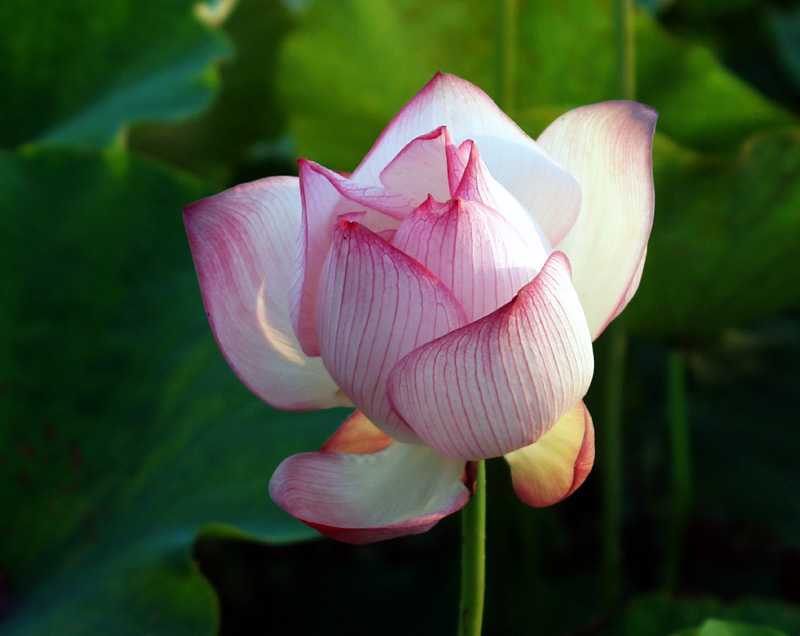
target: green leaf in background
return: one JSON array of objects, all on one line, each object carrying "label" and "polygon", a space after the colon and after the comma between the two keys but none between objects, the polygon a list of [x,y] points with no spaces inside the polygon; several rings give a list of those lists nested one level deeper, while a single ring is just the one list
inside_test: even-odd
[{"label": "green leaf in background", "polygon": [[[202,116],[185,121],[133,126],[130,138],[130,148],[167,161],[172,164],[226,184],[247,181],[275,173],[281,174],[294,169],[294,158],[288,156],[288,144],[280,144],[275,141],[285,133],[286,117],[277,104],[276,73],[279,50],[291,23],[290,15],[283,0],[241,0],[225,22],[225,32],[236,48],[235,58],[222,62],[220,72],[221,85],[218,98]],[[279,152],[285,145],[285,158]],[[284,160],[289,166],[280,164]]]},{"label": "green leaf in background", "polygon": [[770,12],[768,25],[773,35],[777,50],[785,72],[794,86],[796,91],[800,91],[800,7],[792,10],[781,11],[774,9]]},{"label": "green leaf in background", "polygon": [[[680,636],[696,635],[709,636],[777,636],[800,633],[800,610],[789,605],[772,601],[746,600],[731,604],[726,604],[715,599],[679,600],[660,593],[638,597],[627,607],[623,615],[606,628],[598,632],[598,636],[651,636],[679,632]],[[717,620],[710,621],[712,630],[723,625],[723,621],[748,624],[757,631],[748,632],[736,631],[697,631],[696,626],[703,623],[710,618]]]},{"label": "green leaf in background", "polygon": [[787,636],[786,633],[769,627],[759,626],[709,619],[699,627],[695,629],[684,630],[673,635],[674,636]]},{"label": "green leaf in background", "polygon": [[209,64],[215,59],[229,55],[230,50],[224,39],[193,17],[190,0],[69,0],[45,0],[38,2],[23,0],[5,0],[0,6],[0,83],[5,89],[0,105],[0,121],[8,122],[0,132],[0,147],[16,147],[31,141],[60,145],[75,145],[98,148],[112,145],[130,121],[153,121],[178,118],[197,113],[209,104],[218,78]]},{"label": "green leaf in background", "polygon": [[[179,211],[182,205],[207,193],[197,182],[181,174],[124,154],[42,150],[22,154],[0,153],[0,234],[3,246],[0,327],[0,422],[0,510],[0,568],[10,588],[12,611],[2,625],[8,634],[211,634],[218,619],[212,591],[189,558],[193,537],[211,522],[274,541],[306,539],[317,534],[282,512],[268,497],[267,482],[276,464],[290,453],[317,448],[344,416],[336,411],[291,416],[272,411],[244,389],[220,356],[205,318]],[[231,533],[218,525],[207,531]]]},{"label": "green leaf in background", "polygon": [[651,337],[684,340],[699,339],[716,333],[726,326],[749,323],[769,317],[800,302],[800,258],[800,213],[800,128],[755,135],[743,145],[738,155],[730,158],[711,157],[682,149],[663,137],[657,137],[654,164],[657,197],[656,212],[643,279],[635,298],[625,313],[625,320],[635,332]]},{"label": "green leaf in background", "polygon": [[[495,4],[471,0],[455,0],[434,4],[420,0],[316,0],[299,19],[298,28],[286,43],[281,70],[282,87],[299,153],[339,170],[353,170],[390,118],[437,70],[448,71],[464,77],[496,95],[499,10]],[[641,10],[638,16],[639,60],[639,99],[660,110],[659,130],[686,146],[700,150],[734,151],[745,137],[761,129],[797,123],[793,115],[763,98],[724,68],[707,49],[679,41],[664,31],[648,14]],[[520,3],[517,117],[524,122],[526,110],[552,104],[575,105],[614,98],[613,10],[611,0],[557,0]]]}]

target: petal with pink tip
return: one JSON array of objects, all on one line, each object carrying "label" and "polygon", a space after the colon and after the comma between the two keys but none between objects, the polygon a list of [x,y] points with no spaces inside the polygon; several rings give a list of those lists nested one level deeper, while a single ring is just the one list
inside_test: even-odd
[{"label": "petal with pink tip", "polygon": [[593,366],[591,339],[579,300],[570,282],[568,260],[561,252],[554,252],[536,277],[508,304],[487,316],[413,351],[397,364],[387,382],[390,401],[393,407],[419,436],[439,453],[452,458],[474,460],[489,458],[520,449],[537,441],[586,393],[592,376]]},{"label": "petal with pink tip", "polygon": [[551,251],[549,241],[525,208],[498,182],[491,175],[483,162],[477,147],[473,142],[468,141],[461,145],[469,150],[468,160],[463,170],[461,179],[452,196],[483,203],[499,212],[533,245],[542,246],[548,253]]},{"label": "petal with pink tip", "polygon": [[360,224],[341,220],[338,224],[331,249],[321,277],[317,327],[321,354],[326,367],[342,390],[375,425],[392,438],[404,442],[419,443],[419,437],[391,410],[386,393],[386,378],[397,361],[415,348],[465,324],[464,312],[450,291],[424,267]]},{"label": "petal with pink tip", "polygon": [[248,388],[266,402],[283,409],[315,409],[349,404],[319,360],[304,355],[291,328],[288,292],[295,246],[300,229],[301,208],[298,179],[277,176],[242,185],[186,206],[184,215],[185,223],[207,314],[218,343],[229,364]]},{"label": "petal with pink tip", "polygon": [[441,126],[430,133],[417,137],[404,147],[381,172],[380,181],[388,189],[404,194],[420,203],[430,196],[439,201],[447,201],[450,197],[448,175],[447,146],[452,144],[445,127]]},{"label": "petal with pink tip", "polygon": [[591,417],[584,404],[580,402],[567,412],[552,429],[534,444],[504,455],[511,468],[513,486],[520,499],[530,506],[543,507],[557,503],[573,493],[583,482],[591,470],[595,457],[594,430]]},{"label": "petal with pink tip", "polygon": [[364,213],[360,221],[375,232],[395,228],[400,220],[418,205],[402,194],[390,192],[379,186],[363,186],[335,172],[308,160],[300,160],[300,186],[303,214],[301,231],[294,263],[294,272],[290,289],[291,313],[295,332],[304,352],[310,356],[319,356],[319,348],[314,327],[318,286],[323,264],[332,243],[334,230],[339,216],[354,213]]},{"label": "petal with pink tip", "polygon": [[652,108],[633,102],[616,101],[585,106],[569,111],[550,125],[539,138],[539,143],[577,178],[583,191],[583,202],[579,218],[570,232],[560,244],[554,246],[568,254],[573,268],[573,282],[580,296],[593,337],[597,337],[614,316],[622,310],[636,288],[653,219],[654,199],[652,164],[652,141],[657,114]]},{"label": "petal with pink tip", "polygon": [[279,465],[270,482],[270,495],[275,502],[292,515],[329,537],[350,543],[359,544],[425,532],[445,516],[454,513],[467,503],[471,493],[464,483],[465,462],[442,457],[426,446],[395,442],[381,451],[369,454],[355,454],[340,452],[322,452],[306,453],[290,457]]},{"label": "petal with pink tip", "polygon": [[409,103],[392,120],[354,173],[353,178],[364,183],[379,184],[379,174],[410,141],[444,124],[456,145],[470,138],[476,143],[490,172],[532,215],[553,246],[567,234],[575,221],[580,207],[580,188],[574,178],[502,112],[486,93],[467,81],[448,74],[437,73]]},{"label": "petal with pink tip", "polygon": [[438,207],[423,206],[402,221],[392,240],[393,245],[425,266],[450,289],[465,311],[469,322],[485,316],[511,300],[521,288],[535,278],[548,256],[544,245],[528,243],[506,219],[493,209],[476,202],[457,199]]}]

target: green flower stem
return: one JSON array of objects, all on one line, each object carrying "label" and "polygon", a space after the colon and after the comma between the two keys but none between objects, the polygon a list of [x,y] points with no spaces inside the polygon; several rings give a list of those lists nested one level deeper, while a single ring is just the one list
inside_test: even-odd
[{"label": "green flower stem", "polygon": [[633,27],[634,14],[633,9],[633,0],[615,0],[616,48],[617,72],[617,97],[621,99],[632,100],[636,99],[635,50]]},{"label": "green flower stem", "polygon": [[606,330],[600,343],[605,346],[604,403],[602,426],[598,435],[598,448],[602,470],[602,560],[605,603],[607,607],[615,605],[619,600],[622,588],[621,560],[622,548],[621,528],[622,524],[622,423],[623,389],[627,340],[624,330],[619,322],[614,322]]},{"label": "green flower stem", "polygon": [[474,494],[469,502],[462,510],[462,552],[461,575],[461,595],[458,636],[480,636],[482,627],[485,580],[485,545],[486,533],[485,529],[486,511],[486,482],[484,460],[477,463],[477,474]]},{"label": "green flower stem", "polygon": [[672,507],[667,559],[665,571],[665,587],[669,590],[674,590],[678,583],[684,540],[690,512],[692,491],[691,456],[685,374],[685,360],[683,352],[673,349],[668,356],[668,395],[670,442],[671,446],[671,471]]},{"label": "green flower stem", "polygon": [[501,4],[499,47],[499,66],[498,70],[499,84],[499,104],[506,114],[513,118],[516,100],[515,96],[517,80],[517,60],[518,56],[517,47],[518,35],[517,35],[519,0],[503,0]]},{"label": "green flower stem", "polygon": [[[623,388],[627,339],[621,321],[617,320],[608,327],[601,342],[605,345],[606,361],[604,392],[605,407],[601,432],[598,436],[598,448],[602,470],[603,483],[602,502],[602,562],[605,604],[609,608],[619,601],[622,590],[622,500],[623,481],[622,460],[622,426]],[[635,100],[635,62],[633,28],[633,0],[615,0],[614,8],[615,14],[617,77],[617,98]]]}]

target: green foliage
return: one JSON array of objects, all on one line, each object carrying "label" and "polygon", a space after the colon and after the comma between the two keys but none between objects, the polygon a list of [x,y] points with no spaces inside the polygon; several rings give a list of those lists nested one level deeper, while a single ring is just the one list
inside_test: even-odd
[{"label": "green foliage", "polygon": [[672,636],[780,636],[784,633],[795,634],[800,627],[800,612],[791,606],[768,601],[748,600],[733,604],[725,604],[714,599],[691,600],[675,600],[664,594],[653,594],[635,599],[620,618],[607,628],[600,632],[601,636],[621,635],[628,636],[651,636],[655,634],[666,634],[675,632]]},{"label": "green foliage", "polygon": [[693,342],[711,336],[728,326],[751,323],[771,316],[800,303],[800,261],[796,258],[800,245],[800,181],[800,127],[751,136],[736,155],[728,157],[710,156],[682,149],[664,138],[656,139],[654,163],[657,205],[645,274],[635,300],[625,314],[626,323],[638,333],[652,337]]},{"label": "green foliage", "polygon": [[0,157],[0,189],[3,193],[2,235],[11,239],[3,256],[3,271],[19,272],[2,290],[3,322],[3,362],[5,427],[0,430],[0,480],[15,487],[2,489],[3,535],[0,562],[21,601],[11,624],[19,634],[169,633],[209,634],[216,615],[210,590],[188,558],[194,534],[211,522],[226,524],[275,542],[311,537],[312,531],[284,514],[267,497],[267,480],[279,461],[293,452],[318,446],[344,416],[336,412],[295,416],[273,412],[253,398],[227,368],[208,330],[182,228],[179,207],[205,193],[191,178],[125,154],[43,150],[21,155],[6,153]]},{"label": "green foliage", "polygon": [[224,362],[208,329],[181,220],[180,207],[215,190],[184,173],[110,146],[133,121],[166,120],[199,112],[209,103],[216,86],[214,60],[230,52],[225,40],[192,17],[190,2],[10,2],[0,7],[0,75],[6,88],[2,119],[15,121],[4,128],[2,143],[17,150],[0,151],[0,268],[0,423],[0,573],[10,594],[3,630],[10,634],[211,634],[218,619],[213,592],[189,556],[195,536],[258,536],[273,542],[296,541],[317,535],[268,501],[267,481],[278,462],[291,453],[318,446],[344,415],[332,412],[291,417],[268,409],[243,388]]},{"label": "green foliage", "polygon": [[230,49],[220,34],[211,31],[191,16],[192,1],[186,0],[69,0],[48,0],[32,3],[27,0],[5,0],[0,8],[0,83],[4,88],[4,98],[0,104],[0,120],[14,125],[5,125],[0,133],[0,147],[16,147],[29,142],[99,148],[110,146],[130,122],[173,119],[195,113],[211,102],[217,82],[216,72],[209,65],[215,59],[229,54]]},{"label": "green foliage", "polygon": [[164,122],[134,126],[130,138],[130,149],[146,153],[223,184],[231,184],[255,179],[271,173],[283,174],[294,170],[294,159],[288,151],[288,143],[276,143],[277,139],[285,134],[285,116],[276,99],[275,77],[280,49],[291,25],[290,15],[281,0],[246,0],[241,2],[225,23],[225,30],[236,45],[235,57],[221,64],[219,96],[201,116],[178,122]]},{"label": "green foliage", "polygon": [[713,619],[709,619],[696,629],[685,630],[675,634],[674,636],[788,636],[783,632],[769,627],[755,626],[742,623],[735,623]]}]

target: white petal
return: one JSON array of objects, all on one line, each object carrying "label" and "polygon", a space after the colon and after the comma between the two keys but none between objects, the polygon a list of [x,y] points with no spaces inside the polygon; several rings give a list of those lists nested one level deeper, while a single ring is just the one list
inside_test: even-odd
[{"label": "white petal", "polygon": [[265,179],[239,186],[192,204],[185,209],[185,222],[208,317],[221,350],[237,375],[257,396],[276,407],[286,409],[315,409],[349,404],[325,369],[320,359],[307,357],[302,351],[291,326],[288,291],[296,243],[299,234],[301,210],[297,178],[279,177]]},{"label": "white petal", "polygon": [[597,337],[605,327],[624,307],[637,288],[653,218],[654,200],[652,165],[652,140],[657,114],[651,108],[637,103],[618,101],[585,106],[570,111],[559,118],[542,133],[538,142],[576,177],[583,191],[583,200],[579,218],[565,239],[554,246],[568,255],[573,269],[573,282],[581,299],[593,337]]},{"label": "white petal", "polygon": [[440,456],[428,447],[395,442],[375,453],[317,452],[292,456],[280,464],[270,482],[270,495],[275,502],[292,515],[329,537],[356,544],[383,540],[427,531],[441,519],[463,507],[469,499],[471,491],[464,485],[465,463]]}]

